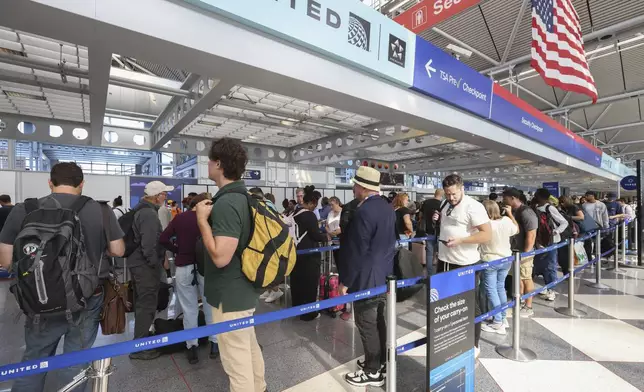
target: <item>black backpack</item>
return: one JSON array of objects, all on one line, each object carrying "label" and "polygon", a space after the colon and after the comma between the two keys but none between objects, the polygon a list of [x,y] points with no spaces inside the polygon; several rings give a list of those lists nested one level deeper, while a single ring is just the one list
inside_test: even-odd
[{"label": "black backpack", "polygon": [[573,221],[571,217],[563,210],[559,209],[558,211],[562,216],[568,223],[567,228],[560,234],[562,241],[567,240],[574,237],[576,238],[579,233],[579,227],[575,221]]},{"label": "black backpack", "polygon": [[97,268],[88,258],[82,226],[78,214],[91,198],[80,196],[70,208],[63,208],[55,198],[49,197],[40,201],[36,199],[26,199],[25,204],[26,216],[22,223],[21,229],[14,242],[12,271],[16,274],[16,280],[11,288],[22,311],[36,323],[41,315],[64,314],[71,320],[71,314],[83,310],[86,306],[86,299],[93,295],[99,283]]},{"label": "black backpack", "polygon": [[136,249],[140,247],[140,243],[136,238],[135,234],[134,227],[135,216],[137,212],[145,208],[153,208],[148,205],[143,203],[127,212],[118,219],[118,222],[122,230],[126,234],[123,238],[125,245],[125,252],[123,257],[126,258],[130,256]]}]

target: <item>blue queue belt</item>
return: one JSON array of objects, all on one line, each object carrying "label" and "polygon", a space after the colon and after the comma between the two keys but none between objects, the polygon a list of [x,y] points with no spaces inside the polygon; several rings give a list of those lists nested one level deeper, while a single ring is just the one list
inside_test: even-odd
[{"label": "blue queue belt", "polygon": [[[334,307],[340,305],[381,295],[386,293],[386,285],[334,298],[277,311],[181,331],[140,339],[112,344],[8,365],[0,366],[0,383],[15,378],[28,376],[87,363],[93,361],[161,347],[250,327],[264,324]],[[505,258],[472,266],[470,270],[479,271],[494,266],[512,262],[515,256],[510,256]],[[510,301],[476,318],[477,323],[486,318],[491,317],[513,306],[514,301]],[[427,343],[425,337],[416,341],[397,347],[397,353],[402,353]],[[400,288],[414,285],[427,279],[426,277],[417,277],[397,281],[397,287]],[[297,251],[297,254],[306,254],[337,250],[340,246],[329,246]],[[544,253],[568,245],[567,241],[541,250],[521,254],[523,256]],[[556,281],[532,293],[526,294],[525,298],[536,295],[547,288],[553,287],[570,276],[566,275]],[[404,243],[423,242],[429,240],[436,240],[435,236],[399,240],[397,244]],[[575,269],[575,273],[596,262],[597,259]],[[596,235],[592,233],[579,240],[584,240]],[[612,253],[615,249],[605,252],[602,256]],[[605,231],[615,230],[615,226]]]}]

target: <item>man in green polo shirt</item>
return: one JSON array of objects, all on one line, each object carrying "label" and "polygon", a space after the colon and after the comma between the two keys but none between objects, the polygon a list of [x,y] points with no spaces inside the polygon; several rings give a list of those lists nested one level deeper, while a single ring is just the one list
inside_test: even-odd
[{"label": "man in green polo shirt", "polygon": [[[245,185],[241,178],[247,162],[247,155],[239,140],[224,138],[212,143],[209,155],[209,178],[215,182],[219,188],[214,205],[207,200],[197,205],[197,217],[204,244],[211,261],[205,264],[205,296],[208,304],[212,307],[213,323],[216,323],[253,316],[259,295],[242,271],[240,255],[248,242],[251,228],[248,201],[243,194],[230,191],[239,188],[246,190]],[[218,339],[223,367],[230,379],[230,392],[264,392],[266,388],[264,361],[256,337],[254,326],[220,335]]]}]

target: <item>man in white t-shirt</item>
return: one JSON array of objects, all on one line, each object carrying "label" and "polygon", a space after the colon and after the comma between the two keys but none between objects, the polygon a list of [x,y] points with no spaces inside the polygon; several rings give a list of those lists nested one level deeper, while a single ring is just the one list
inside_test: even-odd
[{"label": "man in white t-shirt", "polygon": [[[443,181],[443,186],[447,203],[441,206],[440,212],[436,212],[433,217],[435,221],[440,219],[440,231],[437,268],[437,273],[465,267],[475,264],[480,261],[479,245],[488,242],[492,239],[492,232],[489,217],[483,205],[479,202],[464,193],[463,179],[455,173],[446,177]],[[475,329],[475,352],[478,357],[481,328],[480,322]],[[476,315],[480,315],[480,308],[477,294]],[[478,293],[479,272],[476,276],[476,292]]]}]

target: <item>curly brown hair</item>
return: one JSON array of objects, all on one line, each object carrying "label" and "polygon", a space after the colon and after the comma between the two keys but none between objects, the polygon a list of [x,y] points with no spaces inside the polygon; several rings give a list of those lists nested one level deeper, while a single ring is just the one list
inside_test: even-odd
[{"label": "curly brown hair", "polygon": [[247,153],[239,140],[228,138],[223,138],[213,142],[209,152],[209,159],[212,161],[219,161],[225,177],[230,180],[236,181],[241,179],[241,177],[245,170],[248,160]]}]

